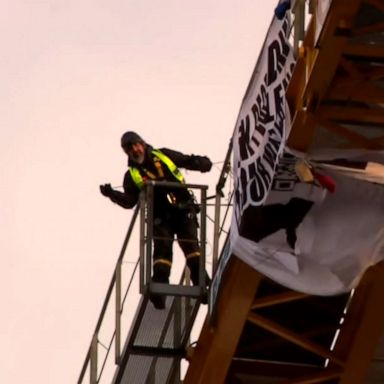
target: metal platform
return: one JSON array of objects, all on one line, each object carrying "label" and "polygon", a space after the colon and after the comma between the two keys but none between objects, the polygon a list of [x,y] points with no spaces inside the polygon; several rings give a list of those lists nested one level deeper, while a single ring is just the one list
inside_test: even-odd
[{"label": "metal platform", "polygon": [[185,355],[185,351],[189,341],[189,335],[199,308],[199,299],[180,296],[168,296],[166,300],[166,308],[162,310],[156,310],[146,297],[142,299],[138,308],[134,322],[122,354],[122,358],[113,381],[114,384],[157,384],[180,383],[180,361]]}]

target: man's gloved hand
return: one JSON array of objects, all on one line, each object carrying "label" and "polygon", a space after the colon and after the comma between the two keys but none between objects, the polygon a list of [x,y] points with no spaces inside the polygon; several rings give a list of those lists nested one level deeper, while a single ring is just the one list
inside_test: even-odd
[{"label": "man's gloved hand", "polygon": [[190,168],[193,170],[197,170],[203,172],[208,172],[210,171],[212,167],[212,163],[210,159],[209,158],[205,156],[191,155],[192,165],[193,168]]},{"label": "man's gloved hand", "polygon": [[110,184],[108,183],[109,184],[100,185],[100,190],[101,194],[107,197],[111,197],[112,196],[114,191]]},{"label": "man's gloved hand", "polygon": [[204,173],[210,171],[212,167],[212,163],[210,159],[208,157],[204,156],[202,157],[200,157],[200,171]]}]

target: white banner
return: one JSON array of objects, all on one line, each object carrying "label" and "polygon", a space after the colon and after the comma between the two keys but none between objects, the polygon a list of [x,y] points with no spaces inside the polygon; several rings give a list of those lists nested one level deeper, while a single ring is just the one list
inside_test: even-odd
[{"label": "white banner", "polygon": [[[287,19],[281,21],[274,19],[240,110],[233,139],[233,164],[235,199],[230,234],[231,252],[265,275],[292,289],[312,294],[331,295],[347,291],[355,287],[366,268],[384,258],[384,186],[377,183],[370,183],[362,175],[368,172],[368,163],[375,162],[375,179],[381,178],[377,170],[384,161],[384,153],[356,152],[347,154],[336,151],[316,155],[313,162],[307,163],[284,148],[290,124],[290,119],[284,95],[294,64],[291,47],[287,44],[289,27]],[[341,156],[348,159],[349,164],[331,162]],[[358,162],[360,169],[354,167]]]},{"label": "white banner", "polygon": [[272,184],[272,180],[276,165],[281,154],[288,134],[286,127],[289,127],[289,113],[285,99],[285,91],[292,73],[294,61],[292,48],[288,42],[290,26],[287,17],[281,21],[274,17],[271,25],[258,62],[255,69],[248,89],[243,101],[237,121],[233,140],[235,187],[235,215],[238,220],[249,205],[261,206],[265,201]]}]

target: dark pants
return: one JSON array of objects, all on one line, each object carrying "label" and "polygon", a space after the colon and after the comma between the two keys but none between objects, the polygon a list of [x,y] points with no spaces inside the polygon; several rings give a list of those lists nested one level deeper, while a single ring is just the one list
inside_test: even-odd
[{"label": "dark pants", "polygon": [[199,282],[199,273],[200,249],[198,239],[198,224],[196,215],[194,211],[184,210],[173,210],[161,215],[155,215],[153,229],[154,248],[153,257],[153,281],[168,283],[172,264],[173,254],[173,242],[175,235],[182,250],[186,258],[187,265],[190,268],[192,281],[196,286]]}]

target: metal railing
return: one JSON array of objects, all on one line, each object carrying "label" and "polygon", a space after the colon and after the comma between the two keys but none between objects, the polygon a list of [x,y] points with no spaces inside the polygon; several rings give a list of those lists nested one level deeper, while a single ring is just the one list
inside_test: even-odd
[{"label": "metal railing", "polygon": [[[161,181],[151,181],[146,184],[145,193],[141,195],[140,204],[141,217],[140,224],[140,231],[141,235],[140,244],[140,293],[145,294],[150,293],[154,293],[177,296],[181,296],[200,297],[206,290],[205,274],[206,254],[206,217],[207,185],[183,184],[175,182]],[[182,189],[187,190],[191,195],[191,200],[185,204],[181,208],[187,209],[197,207],[199,212],[196,218],[199,223],[199,236],[198,234],[200,252],[199,263],[199,284],[192,286],[165,284],[152,282],[151,276],[152,268],[152,242],[154,239],[153,233],[154,211],[153,197],[156,188],[167,188],[175,191]],[[194,199],[196,190],[200,195],[198,199],[199,203]],[[178,238],[177,241],[195,241],[190,239],[184,239]],[[167,239],[172,241],[175,239]]]},{"label": "metal railing", "polygon": [[[221,220],[221,214],[222,198],[224,197],[223,190],[226,183],[231,170],[230,159],[232,152],[232,139],[230,142],[223,165],[220,175],[219,179],[216,185],[214,222],[213,245],[212,260],[212,264],[213,272],[215,272],[217,267],[219,255],[219,245],[220,237],[223,231],[223,226],[225,222],[225,216],[222,223]],[[231,196],[227,206],[231,205],[232,196]]]},{"label": "metal railing", "polygon": [[[133,214],[116,266],[110,283],[108,289],[92,338],[91,344],[89,348],[77,384],[83,383],[83,382],[87,369],[90,368],[90,383],[93,384],[98,382],[110,352],[113,341],[115,338],[115,363],[118,364],[120,360],[121,342],[121,317],[122,305],[121,296],[122,298],[121,285],[121,271],[122,263],[139,211],[139,207],[136,207]],[[112,335],[104,361],[102,363],[102,368],[99,373],[98,364],[99,333],[105,317],[106,311],[110,303],[114,288],[115,290],[115,330]],[[138,261],[136,264],[126,291],[124,296],[126,297],[131,286],[138,264]]]},{"label": "metal railing", "polygon": [[[126,299],[139,265],[140,275],[140,293],[145,295],[151,292],[169,295],[201,298],[206,291],[206,283],[203,277],[205,273],[206,216],[207,186],[203,185],[174,183],[161,181],[148,183],[140,196],[140,203],[135,209],[114,270],[91,341],[77,384],[83,384],[88,369],[89,371],[89,383],[94,384],[99,382],[112,349],[114,342],[114,363],[119,367],[122,357],[122,346],[121,317]],[[200,284],[196,286],[183,285],[185,273],[178,285],[152,283],[151,278],[152,263],[153,217],[153,191],[155,187],[159,187],[196,189],[200,191],[199,218],[200,229],[199,238],[201,253],[199,269],[199,278]],[[122,270],[123,260],[137,220],[138,213],[140,213],[140,237],[139,256],[135,265],[126,290],[122,293]],[[105,358],[99,361],[100,331],[106,316],[107,309],[113,304],[113,292],[115,292],[114,313],[114,329],[107,346]]]}]

